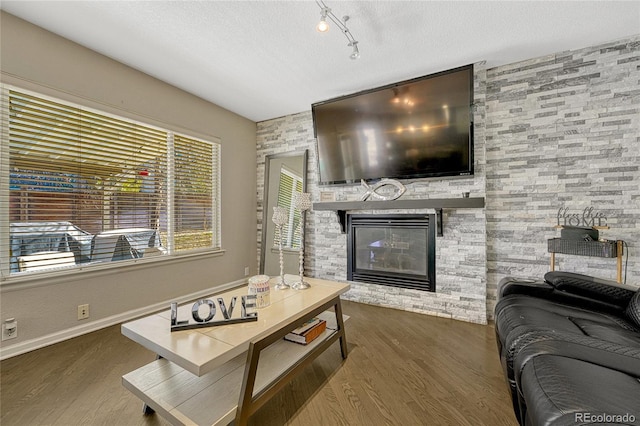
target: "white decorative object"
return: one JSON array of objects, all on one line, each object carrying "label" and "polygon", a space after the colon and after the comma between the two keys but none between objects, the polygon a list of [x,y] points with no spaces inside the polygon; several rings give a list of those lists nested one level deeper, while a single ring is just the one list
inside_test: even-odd
[{"label": "white decorative object", "polygon": [[320,202],[332,202],[336,201],[336,196],[335,192],[325,191],[321,191],[320,194]]},{"label": "white decorative object", "polygon": [[[378,182],[372,186],[368,184],[363,180],[361,180],[361,184],[367,191],[361,196],[361,201],[365,201],[371,198],[378,200],[388,201],[397,199],[405,193],[406,187],[398,181],[390,179],[383,179]],[[389,186],[395,187],[396,191],[395,193],[386,196],[378,193],[377,190],[384,187],[388,187]]]},{"label": "white decorative object", "polygon": [[293,203],[295,208],[300,211],[300,240],[299,263],[299,281],[294,283],[292,286],[293,289],[300,290],[309,288],[311,285],[304,281],[303,272],[304,274],[304,239],[305,217],[305,212],[310,209],[312,205],[310,193],[298,193],[294,198]]},{"label": "white decorative object", "polygon": [[[171,332],[180,331],[231,324],[236,324],[242,322],[252,322],[257,321],[258,317],[256,310],[256,291],[251,294],[241,296],[241,312],[240,317],[233,316],[237,300],[237,296],[231,297],[229,305],[222,297],[217,297],[217,309],[214,300],[210,299],[201,299],[196,301],[191,308],[191,315],[195,323],[188,320],[178,320],[178,306],[177,302],[171,302],[170,307],[171,307],[170,316]],[[202,318],[201,306],[208,310],[206,317]],[[222,319],[215,319],[217,311],[221,313]],[[268,287],[268,277],[267,278],[267,289]]]},{"label": "white decorative object", "polygon": [[284,271],[284,266],[282,244],[282,226],[288,222],[288,217],[287,210],[282,207],[273,207],[273,213],[272,220],[276,227],[278,234],[279,261],[280,269],[280,275],[274,289],[279,290],[289,289],[291,287],[285,282]]},{"label": "white decorative object", "polygon": [[255,295],[256,299],[256,306],[258,309],[266,307],[270,305],[270,292],[269,281],[270,277],[267,275],[258,275],[251,277],[248,281],[248,292],[249,296]]}]

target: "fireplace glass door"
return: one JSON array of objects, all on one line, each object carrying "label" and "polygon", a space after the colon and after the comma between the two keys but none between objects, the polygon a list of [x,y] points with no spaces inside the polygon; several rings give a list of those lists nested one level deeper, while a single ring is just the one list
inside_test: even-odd
[{"label": "fireplace glass door", "polygon": [[365,282],[431,291],[435,290],[435,215],[350,215],[348,221],[349,233],[348,280]]}]

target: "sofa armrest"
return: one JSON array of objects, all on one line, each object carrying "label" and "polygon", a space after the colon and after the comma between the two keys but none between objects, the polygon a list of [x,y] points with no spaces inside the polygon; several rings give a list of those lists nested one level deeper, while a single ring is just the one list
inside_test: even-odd
[{"label": "sofa armrest", "polygon": [[635,288],[619,284],[612,281],[600,279],[595,277],[569,272],[554,271],[546,273],[544,277],[546,282],[552,286],[558,291],[575,295],[586,299],[590,299],[619,307],[625,309],[636,290]]},{"label": "sofa armrest", "polygon": [[544,281],[539,280],[510,277],[504,277],[498,284],[498,297],[502,298],[509,295],[516,294],[528,295],[543,298],[547,298],[556,288],[550,284]]}]

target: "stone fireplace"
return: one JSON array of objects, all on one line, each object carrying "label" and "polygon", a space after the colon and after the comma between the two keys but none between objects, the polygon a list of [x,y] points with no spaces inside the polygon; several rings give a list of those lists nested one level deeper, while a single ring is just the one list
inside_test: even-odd
[{"label": "stone fireplace", "polygon": [[435,292],[435,227],[435,215],[410,215],[406,214],[394,215],[381,215],[360,214],[347,216],[347,280],[353,281]]},{"label": "stone fireplace", "polygon": [[[349,282],[352,288],[341,297],[347,300],[478,323],[487,323],[487,275],[492,272],[487,270],[487,224],[484,207],[468,205],[475,199],[484,201],[486,185],[485,168],[484,108],[486,88],[486,70],[483,63],[473,64],[476,74],[474,82],[474,147],[475,171],[473,176],[451,179],[439,179],[404,183],[408,190],[400,199],[392,202],[360,201],[363,189],[358,185],[319,186],[317,182],[317,165],[312,115],[310,111],[273,120],[259,124],[258,139],[258,224],[261,231],[263,214],[261,200],[265,155],[305,150],[309,150],[307,192],[311,192],[314,206],[307,216],[304,266],[305,274],[312,277]],[[348,234],[345,217],[352,215],[435,215],[435,276],[431,283],[438,284],[426,291],[422,289],[383,285],[348,276]],[[316,204],[323,201],[336,206],[321,208]],[[464,199],[462,194],[468,192],[471,198]],[[326,193],[331,193],[332,197],[325,197]]]}]

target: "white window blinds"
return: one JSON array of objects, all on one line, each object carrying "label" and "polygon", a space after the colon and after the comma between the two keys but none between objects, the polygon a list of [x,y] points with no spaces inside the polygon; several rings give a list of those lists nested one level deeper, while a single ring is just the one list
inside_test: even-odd
[{"label": "white window blinds", "polygon": [[217,219],[220,215],[214,213],[217,203],[217,196],[219,160],[218,150],[210,143],[182,136],[174,135],[174,154],[175,185],[174,189],[175,211],[175,251],[181,251],[203,247],[219,247],[219,229]]},{"label": "white window blinds", "polygon": [[[206,248],[219,248],[217,184],[218,180],[219,144],[176,135],[166,130],[55,101],[16,90],[3,90],[4,116],[8,124],[8,148],[9,158],[8,175],[2,177],[9,190],[9,239],[9,266],[12,273],[132,259],[175,252]],[[168,179],[171,164],[174,168],[173,179]]]},{"label": "white window blinds", "polygon": [[[288,222],[282,228],[282,248],[295,249],[300,249],[300,212],[293,207],[293,200],[297,193],[302,193],[303,184],[302,177],[289,170],[283,166],[281,169],[280,174],[277,205],[284,208],[288,213]],[[280,234],[276,233],[274,242],[274,246],[278,246],[278,240]]]}]

